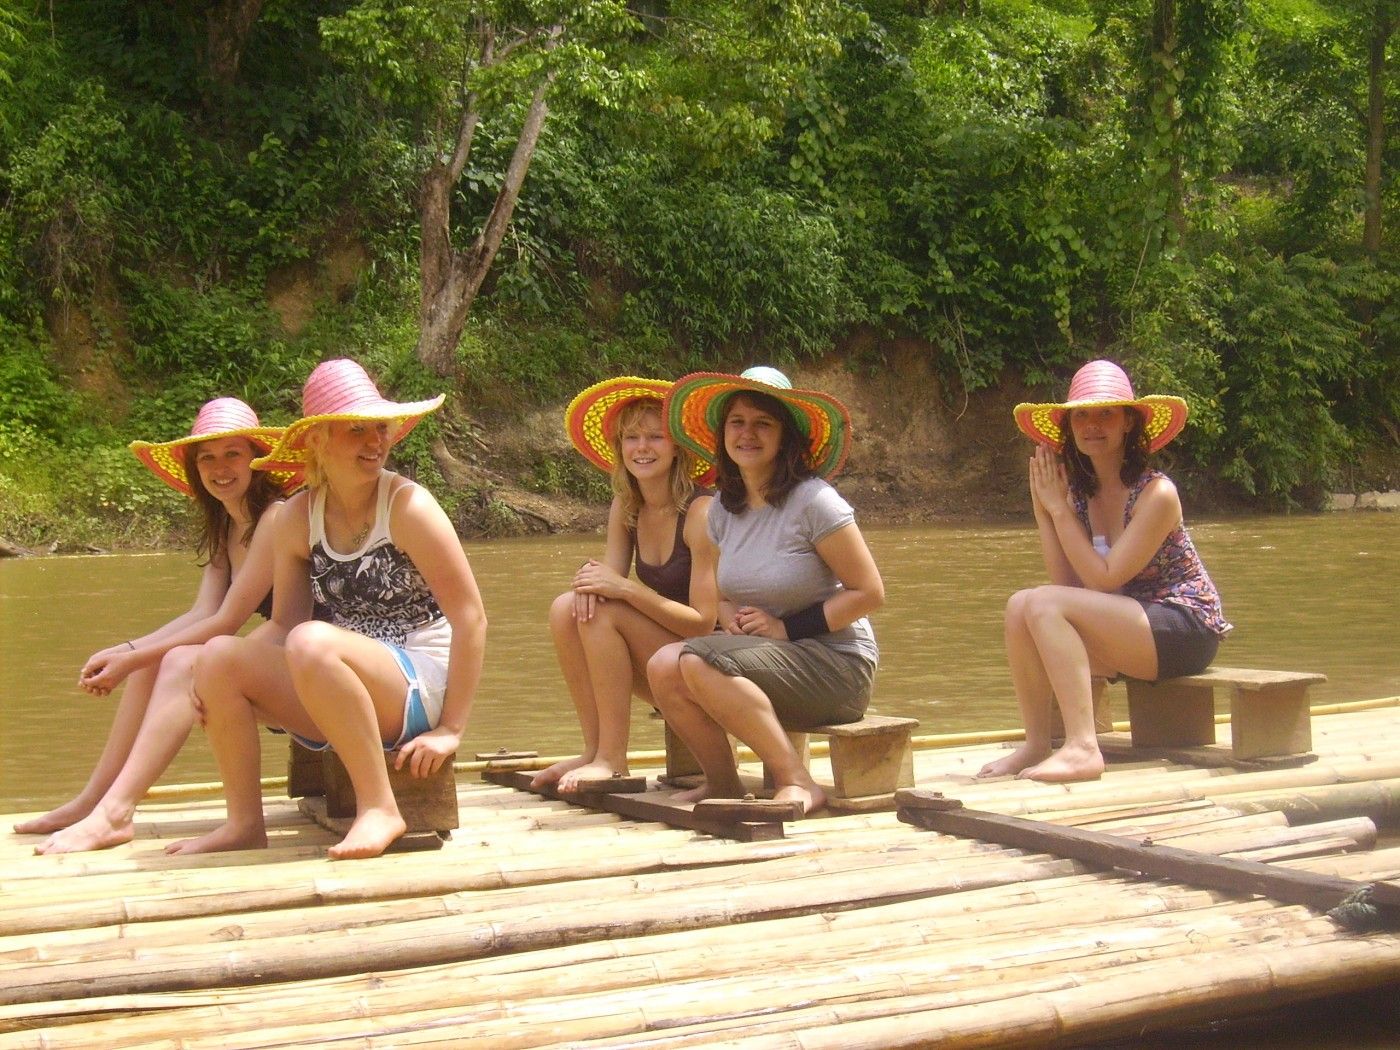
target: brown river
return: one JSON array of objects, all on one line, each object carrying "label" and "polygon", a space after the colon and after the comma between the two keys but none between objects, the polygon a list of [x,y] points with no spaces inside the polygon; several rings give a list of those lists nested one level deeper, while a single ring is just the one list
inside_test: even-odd
[{"label": "brown river", "polygon": [[[199,573],[192,557],[183,553],[0,560],[0,813],[34,809],[66,799],[80,787],[100,749],[108,725],[110,701],[88,696],[75,686],[78,669],[92,651],[147,631],[188,607]],[[1355,513],[1238,519],[1196,524],[1191,531],[1223,596],[1227,616],[1236,626],[1218,656],[1220,663],[1322,672],[1330,679],[1314,693],[1316,703],[1400,695],[1400,657],[1397,653],[1395,601],[1400,589],[1400,515]],[[866,533],[886,583],[887,603],[874,620],[882,657],[874,701],[880,712],[918,717],[921,734],[1015,727],[1018,719],[1004,663],[1000,619],[1006,596],[1043,576],[1034,531],[1027,525],[870,528]],[[600,551],[600,537],[569,536],[469,543],[466,548],[485,600],[490,623],[485,671],[461,755],[504,747],[558,754],[577,748],[577,730],[545,626],[547,607],[582,559]],[[202,737],[195,736],[167,775],[166,782],[214,781],[215,769]],[[633,747],[660,747],[660,726],[636,706]],[[283,749],[269,748],[267,774],[282,773]]]},{"label": "brown river", "polygon": [[[188,553],[0,560],[0,813],[46,808],[77,792],[99,751],[108,725],[110,701],[90,697],[75,686],[78,669],[93,650],[145,632],[188,607],[199,573]],[[1314,703],[1400,695],[1395,603],[1400,590],[1400,514],[1354,513],[1233,519],[1194,524],[1191,532],[1223,596],[1227,617],[1237,626],[1218,656],[1223,664],[1325,672],[1330,680],[1314,692]],[[882,657],[874,704],[885,713],[916,716],[923,734],[1014,727],[1018,718],[1003,659],[1000,618],[1008,594],[1043,578],[1034,530],[1029,525],[872,528],[866,534],[886,582],[887,603],[874,620]],[[562,754],[577,748],[577,731],[544,624],[547,608],[582,559],[601,550],[601,537],[572,536],[472,543],[465,546],[486,603],[490,623],[485,671],[461,756],[502,746]],[[1394,1046],[1400,1017],[1394,986],[1379,992],[1305,1005],[1257,1021],[1208,1025],[1121,1046],[1341,1048]],[[195,736],[167,775],[166,782],[214,781],[214,766],[202,737]],[[660,729],[637,706],[632,746],[660,747]],[[265,751],[265,774],[284,773],[284,746]]]}]

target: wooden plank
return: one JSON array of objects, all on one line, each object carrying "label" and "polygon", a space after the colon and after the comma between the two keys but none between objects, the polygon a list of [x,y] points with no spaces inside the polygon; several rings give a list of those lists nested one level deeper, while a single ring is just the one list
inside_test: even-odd
[{"label": "wooden plank", "polygon": [[[898,820],[925,829],[1073,859],[1098,866],[1128,870],[1150,876],[1228,892],[1256,894],[1287,903],[1328,910],[1367,885],[1354,880],[1154,844],[1148,839],[1133,841],[1099,832],[967,809],[905,809],[898,810]],[[1400,902],[1400,886],[1385,882],[1370,884],[1380,903]]]},{"label": "wooden plank", "polygon": [[593,793],[581,797],[556,792],[552,787],[531,788],[531,774],[523,772],[487,770],[482,773],[483,779],[498,785],[532,792],[544,797],[611,812],[636,820],[662,823],[724,838],[747,842],[780,839],[784,837],[782,823],[757,823],[723,820],[695,813],[690,807],[668,802],[655,796],[660,793],[634,794]]},{"label": "wooden plank", "polygon": [[908,728],[910,732],[919,725],[919,720],[912,718],[867,714],[861,719],[853,723],[825,725],[810,727],[805,732],[840,738],[859,737],[889,733]]},{"label": "wooden plank", "polygon": [[1206,685],[1229,684],[1248,690],[1254,690],[1283,685],[1306,685],[1319,684],[1327,681],[1327,676],[1320,673],[1222,667],[1213,666],[1198,674],[1176,677],[1167,681],[1189,685]]}]

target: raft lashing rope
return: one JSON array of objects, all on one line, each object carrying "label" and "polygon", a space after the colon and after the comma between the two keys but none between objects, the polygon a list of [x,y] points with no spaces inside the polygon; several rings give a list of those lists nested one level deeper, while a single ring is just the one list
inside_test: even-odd
[{"label": "raft lashing rope", "polygon": [[1375,885],[1364,885],[1350,894],[1337,905],[1327,912],[1328,917],[1345,929],[1357,932],[1400,929],[1400,906],[1375,901]]}]

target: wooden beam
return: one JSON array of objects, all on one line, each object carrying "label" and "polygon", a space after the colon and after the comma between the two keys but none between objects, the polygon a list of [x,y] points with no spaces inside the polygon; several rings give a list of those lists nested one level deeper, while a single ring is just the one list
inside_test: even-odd
[{"label": "wooden beam", "polygon": [[489,782],[594,809],[600,809],[640,821],[657,822],[743,842],[776,840],[784,837],[783,825],[779,823],[760,823],[726,820],[695,813],[690,807],[675,804],[657,797],[655,791],[642,794],[602,793],[568,795],[557,792],[551,787],[535,789],[530,786],[531,775],[526,772],[487,770],[480,775]]},{"label": "wooden beam", "polygon": [[[1257,894],[1291,904],[1299,904],[1322,910],[1331,909],[1367,884],[1348,879],[1154,844],[1148,839],[1132,841],[1104,833],[967,809],[918,809],[902,806],[897,813],[899,821],[929,830],[1077,860],[1100,867],[1125,869],[1148,876],[1235,893]],[[1390,906],[1400,905],[1400,883],[1380,882],[1371,884],[1374,904]]]}]

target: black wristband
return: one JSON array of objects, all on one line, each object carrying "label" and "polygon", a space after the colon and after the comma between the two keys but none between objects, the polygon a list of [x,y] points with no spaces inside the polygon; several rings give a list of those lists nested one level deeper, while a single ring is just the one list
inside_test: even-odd
[{"label": "black wristband", "polygon": [[782,619],[789,639],[794,641],[830,632],[822,602],[817,602]]}]

